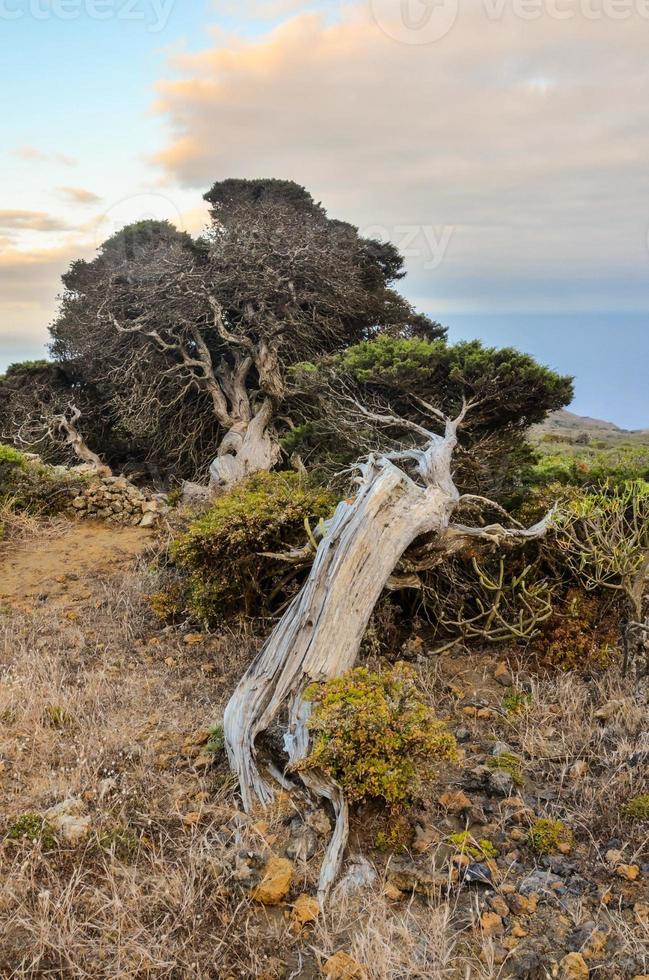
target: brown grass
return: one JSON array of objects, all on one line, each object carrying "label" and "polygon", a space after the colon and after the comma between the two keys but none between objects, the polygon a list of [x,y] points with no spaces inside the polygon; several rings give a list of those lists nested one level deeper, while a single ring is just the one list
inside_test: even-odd
[{"label": "brown grass", "polygon": [[[339,893],[317,925],[296,933],[288,909],[265,909],[251,902],[240,874],[241,855],[265,855],[281,848],[293,810],[280,800],[272,812],[244,818],[224,759],[207,770],[196,764],[202,729],[219,718],[231,690],[259,642],[248,626],[188,643],[182,631],[162,627],[152,616],[145,596],[156,588],[144,564],[112,581],[93,580],[91,598],[74,608],[45,606],[32,613],[6,612],[0,620],[0,776],[2,792],[0,823],[0,978],[120,978],[315,980],[326,957],[342,948],[364,965],[368,980],[485,980],[508,975],[497,959],[493,941],[479,935],[480,896],[388,901],[382,895],[383,869],[371,889]],[[526,713],[475,728],[476,738],[510,738],[525,756],[534,779],[558,786],[561,809],[579,829],[580,840],[603,865],[600,842],[619,829],[619,801],[646,790],[646,771],[629,769],[628,759],[643,744],[640,733],[646,725],[646,690],[611,675],[593,683],[570,674],[534,679],[532,703]],[[75,848],[5,839],[8,830],[23,813],[39,813],[69,797],[83,798],[92,820],[92,832],[86,844]],[[452,672],[443,657],[421,663],[421,684],[442,715],[452,715],[457,703],[448,690]],[[603,911],[624,952],[641,957],[642,938],[616,906]],[[494,658],[472,665],[474,686],[485,699],[502,697],[503,691],[490,681]],[[318,858],[299,870],[293,894],[313,890]],[[594,720],[594,710],[609,699],[621,700],[620,713],[604,727]],[[569,778],[575,760],[587,760],[589,771],[579,782]],[[640,853],[644,842],[637,839],[629,849],[629,859]],[[562,745],[562,759],[550,759],[557,741]]]}]

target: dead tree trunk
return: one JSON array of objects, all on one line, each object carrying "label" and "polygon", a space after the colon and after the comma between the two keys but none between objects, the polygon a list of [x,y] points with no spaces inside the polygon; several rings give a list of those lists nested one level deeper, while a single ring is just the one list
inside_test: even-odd
[{"label": "dead tree trunk", "polygon": [[[405,550],[421,534],[437,532],[442,550],[447,532],[449,551],[457,550],[458,538],[484,536],[495,542],[499,535],[529,536],[542,532],[541,526],[529,532],[507,531],[499,525],[483,529],[450,526],[451,518],[461,499],[451,476],[451,460],[457,441],[457,431],[468,409],[467,405],[456,420],[447,420],[444,438],[408,422],[429,440],[426,448],[369,459],[361,468],[362,482],[354,501],[340,503],[316,554],[309,578],[236,688],[224,714],[226,746],[231,767],[238,776],[244,809],[251,810],[256,800],[267,803],[273,796],[273,781],[279,774],[274,766],[262,773],[255,744],[257,737],[276,720],[286,715],[285,746],[290,774],[309,752],[308,720],[310,707],[303,694],[309,684],[328,680],[353,668],[362,638],[377,601]],[[323,901],[339,870],[347,838],[347,806],[340,788],[323,773],[299,772],[299,779],[311,794],[331,800],[337,824],[321,871],[319,894]],[[417,475],[413,478],[395,464],[400,461],[414,463]]]},{"label": "dead tree trunk", "polygon": [[112,476],[110,467],[103,463],[99,456],[92,451],[77,428],[77,423],[81,417],[81,411],[73,404],[69,404],[72,414],[70,420],[64,415],[54,417],[52,423],[65,437],[67,443],[78,458],[100,476]]}]

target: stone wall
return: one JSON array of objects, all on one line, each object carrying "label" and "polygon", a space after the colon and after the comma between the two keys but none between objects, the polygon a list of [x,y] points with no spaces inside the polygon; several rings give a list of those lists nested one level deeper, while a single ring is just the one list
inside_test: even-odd
[{"label": "stone wall", "polygon": [[124,478],[111,476],[93,479],[72,501],[70,509],[78,518],[101,519],[123,525],[150,527],[155,526],[164,512],[168,509],[164,494],[147,494]]}]

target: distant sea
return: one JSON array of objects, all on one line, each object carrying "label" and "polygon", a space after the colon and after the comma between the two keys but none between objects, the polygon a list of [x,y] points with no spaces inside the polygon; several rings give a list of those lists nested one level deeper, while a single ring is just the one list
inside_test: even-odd
[{"label": "distant sea", "polygon": [[[483,314],[467,313],[431,314],[449,328],[449,336],[452,341],[479,338],[487,345],[512,346],[530,353],[543,363],[559,371],[576,377],[576,397],[570,408],[576,413],[606,420],[628,429],[649,429],[649,313],[578,313],[561,314],[495,313]],[[47,356],[44,347],[36,341],[28,342],[16,335],[0,339],[0,373],[10,362]]]},{"label": "distant sea", "polygon": [[452,341],[479,338],[489,346],[512,346],[534,355],[537,360],[560,372],[575,376],[575,398],[570,411],[612,422],[625,429],[649,429],[649,313],[578,313],[559,314],[506,313],[502,314],[451,313],[433,316],[449,328],[449,337]]}]

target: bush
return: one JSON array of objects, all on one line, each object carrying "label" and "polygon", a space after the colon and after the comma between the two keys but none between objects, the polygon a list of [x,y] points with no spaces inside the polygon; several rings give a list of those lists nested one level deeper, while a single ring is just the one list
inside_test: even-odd
[{"label": "bush", "polygon": [[634,820],[645,822],[649,820],[649,794],[645,794],[631,799],[624,805],[623,810],[624,815]]},{"label": "bush", "polygon": [[201,622],[209,624],[229,615],[244,611],[248,616],[275,611],[295,590],[302,580],[300,573],[310,565],[310,559],[292,565],[272,555],[308,544],[307,526],[330,516],[337,500],[328,490],[314,485],[296,473],[264,473],[256,474],[227,494],[218,498],[207,513],[194,522],[174,543],[171,550],[172,561],[188,576],[183,586],[186,608]]},{"label": "bush", "polygon": [[12,447],[0,444],[0,503],[7,503],[15,510],[37,515],[54,515],[67,508],[86,482],[84,477],[72,474],[68,475],[53,468],[32,461]]},{"label": "bush", "polygon": [[541,856],[555,853],[562,845],[572,846],[573,840],[572,832],[562,821],[542,818],[536,821],[528,831],[527,841],[532,850]]},{"label": "bush", "polygon": [[56,840],[53,830],[47,821],[39,813],[29,812],[18,817],[9,827],[6,835],[7,839],[15,841],[28,841],[33,844],[39,842],[47,851],[53,849],[56,845]]},{"label": "bush", "polygon": [[541,657],[548,666],[562,670],[587,670],[608,668],[614,661],[619,641],[619,618],[609,604],[605,604],[599,595],[586,593],[580,589],[572,588],[567,593],[563,602],[549,622],[539,646]]},{"label": "bush", "polygon": [[390,672],[376,673],[360,667],[322,685],[312,685],[305,694],[314,706],[309,723],[313,744],[309,757],[301,764],[302,768],[321,768],[341,785],[350,801],[357,803],[368,798],[379,798],[394,809],[408,801],[421,783],[432,776],[441,760],[456,760],[456,744],[453,736],[422,700],[410,670],[403,664],[397,664]]}]

